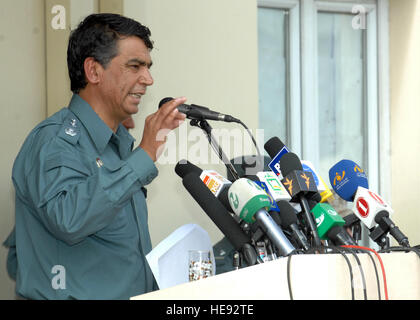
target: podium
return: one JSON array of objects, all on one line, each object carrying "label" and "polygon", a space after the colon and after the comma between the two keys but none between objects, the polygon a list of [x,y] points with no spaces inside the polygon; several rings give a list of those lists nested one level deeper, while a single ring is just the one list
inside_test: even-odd
[{"label": "podium", "polygon": [[[290,259],[286,257],[218,275],[197,281],[186,283],[157,291],[132,297],[131,300],[289,300],[292,294],[294,300],[365,300],[365,293],[368,300],[379,300],[378,283],[379,278],[381,300],[385,300],[385,282],[389,300],[413,300],[420,299],[420,258],[413,252],[379,253],[385,272],[385,281],[379,259],[372,253],[373,260],[365,253],[357,254],[364,276],[363,277],[356,259],[352,254],[345,253],[351,266],[351,272],[345,258],[339,254],[309,254],[293,255]],[[353,297],[352,294],[352,282],[350,278],[352,272],[353,278]],[[373,263],[375,263],[378,277],[376,275]]]}]

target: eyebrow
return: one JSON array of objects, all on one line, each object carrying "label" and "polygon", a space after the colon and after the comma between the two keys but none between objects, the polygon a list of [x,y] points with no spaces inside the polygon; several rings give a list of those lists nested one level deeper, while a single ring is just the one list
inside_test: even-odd
[{"label": "eyebrow", "polygon": [[153,63],[152,61],[149,63],[146,62],[137,58],[132,58],[134,59],[130,59],[127,63],[127,65],[134,63],[140,64],[141,65],[146,66],[150,69],[152,67]]}]

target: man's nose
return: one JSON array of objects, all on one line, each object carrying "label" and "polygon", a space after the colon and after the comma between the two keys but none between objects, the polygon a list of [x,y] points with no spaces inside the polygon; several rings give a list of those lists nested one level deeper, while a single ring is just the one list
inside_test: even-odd
[{"label": "man's nose", "polygon": [[153,85],[154,81],[149,69],[148,68],[144,68],[146,69],[144,70],[139,78],[139,82],[144,85],[149,86]]}]

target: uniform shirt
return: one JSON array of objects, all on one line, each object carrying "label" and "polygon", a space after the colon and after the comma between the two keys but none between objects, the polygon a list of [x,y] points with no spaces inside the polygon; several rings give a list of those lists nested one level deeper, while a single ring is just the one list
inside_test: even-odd
[{"label": "uniform shirt", "polygon": [[[74,95],[68,108],[64,108],[38,125],[27,137],[15,161],[12,176],[16,192],[16,211],[15,232],[8,240],[11,248],[15,239],[17,264],[9,254],[9,273],[16,272],[16,290],[18,295],[31,299],[125,299],[156,289],[156,283],[145,257],[151,250],[144,186],[148,184],[157,176],[158,172],[151,158],[140,147],[132,151],[134,139],[121,124],[115,134],[79,95]],[[10,270],[14,263],[18,270]]]}]

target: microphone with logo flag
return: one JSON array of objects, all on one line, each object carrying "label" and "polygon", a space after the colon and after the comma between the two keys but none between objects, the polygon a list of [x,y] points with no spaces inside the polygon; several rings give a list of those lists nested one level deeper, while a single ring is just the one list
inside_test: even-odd
[{"label": "microphone with logo flag", "polygon": [[215,224],[226,237],[236,250],[240,251],[246,259],[248,265],[253,265],[257,263],[257,255],[254,248],[251,245],[251,239],[244,232],[239,225],[222,204],[204,184],[196,172],[190,172],[183,177],[182,182],[186,189],[207,215]]},{"label": "microphone with logo flag", "polygon": [[291,202],[296,202],[300,204],[302,209],[303,215],[315,247],[321,247],[321,242],[317,230],[316,225],[307,200],[311,198],[318,193],[314,179],[311,172],[303,171],[302,165],[300,159],[294,153],[288,152],[280,160],[281,171],[284,177],[281,181],[291,196]]},{"label": "microphone with logo flag", "polygon": [[[265,149],[272,159],[269,163],[268,166],[276,176],[277,175],[281,180],[283,177],[280,162],[282,157],[286,154],[291,152],[278,137],[273,137],[267,141],[264,146]],[[319,196],[315,194],[311,200],[324,202],[333,199],[333,195],[331,191],[321,176],[319,176],[311,162],[307,160],[301,160],[303,170],[306,171],[311,172],[314,178],[318,191],[320,194],[320,199],[318,199]]]},{"label": "microphone with logo flag", "polygon": [[409,247],[408,239],[391,220],[390,217],[393,213],[393,209],[376,193],[368,189],[368,183],[367,176],[363,169],[357,164],[350,160],[341,160],[330,169],[329,174],[331,184],[335,192],[342,198],[347,201],[353,201],[353,212],[370,231],[369,236],[382,247],[387,245],[385,236],[389,232],[397,241],[401,246]]},{"label": "microphone with logo flag", "polygon": [[281,256],[286,256],[294,253],[295,249],[276,222],[271,217],[267,211],[271,204],[268,196],[264,190],[260,188],[257,184],[250,180],[245,178],[241,178],[236,180],[229,189],[228,198],[229,196],[229,202],[236,215],[246,222],[251,224],[257,221],[267,236],[276,247]]},{"label": "microphone with logo flag", "polygon": [[345,220],[336,212],[332,206],[326,203],[318,203],[312,210],[316,221],[318,234],[322,240],[330,240],[336,245],[357,245],[353,238],[347,233],[343,227],[345,224]]}]

